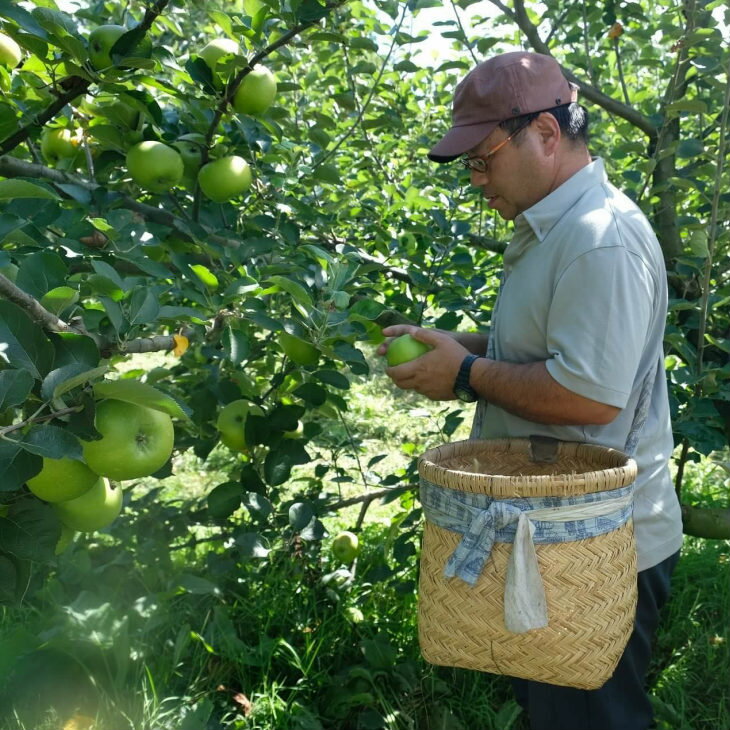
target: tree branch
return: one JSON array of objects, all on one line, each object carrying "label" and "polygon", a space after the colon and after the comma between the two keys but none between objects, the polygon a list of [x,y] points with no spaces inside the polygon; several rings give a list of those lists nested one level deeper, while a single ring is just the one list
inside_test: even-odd
[{"label": "tree branch", "polygon": [[[14,134],[4,140],[0,146],[0,155],[5,155],[30,137],[34,128],[42,127],[59,113],[65,106],[76,98],[86,93],[93,81],[77,76],[72,76],[63,80],[62,84],[65,91],[41,113]],[[137,45],[154,21],[162,12],[170,0],[158,0],[152,8],[148,8],[143,19],[136,29],[140,32],[137,40],[131,50]]]},{"label": "tree branch", "polygon": [[74,328],[47,310],[34,298],[19,288],[4,275],[0,274],[0,295],[17,305],[27,312],[33,321],[47,331],[72,333],[89,335],[83,328]]},{"label": "tree branch", "polygon": [[[69,184],[78,186],[90,191],[94,191],[102,186],[95,182],[36,163],[21,160],[9,155],[0,156],[0,176],[7,177],[33,177],[46,179],[56,184]],[[187,222],[161,208],[140,202],[130,197],[120,194],[114,202],[115,206],[134,211],[146,219],[169,227],[186,240],[191,240],[191,236],[186,232],[188,227]],[[229,248],[236,248],[240,246],[240,241],[215,234],[203,227],[208,241]],[[71,198],[62,189],[58,191],[66,198]]]},{"label": "tree branch", "polygon": [[[634,108],[601,92],[595,87],[581,80],[570,71],[563,67],[563,72],[567,78],[578,86],[582,95],[588,100],[603,108],[608,112],[624,119],[645,133],[651,141],[656,138],[658,132],[657,128],[650,119]],[[549,48],[540,38],[537,27],[530,21],[524,6],[523,0],[515,0],[515,11],[511,10],[499,0],[489,0],[517,25],[527,38],[531,46],[536,52],[552,56]]]}]

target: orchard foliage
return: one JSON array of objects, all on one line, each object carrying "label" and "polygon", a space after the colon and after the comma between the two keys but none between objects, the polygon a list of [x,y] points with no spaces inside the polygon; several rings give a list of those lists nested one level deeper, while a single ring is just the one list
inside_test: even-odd
[{"label": "orchard foliage", "polygon": [[[190,450],[204,461],[219,442],[218,417],[225,405],[242,400],[251,403],[231,478],[212,490],[203,509],[182,510],[170,524],[170,541],[183,539],[190,524],[207,524],[233,540],[236,559],[266,556],[266,536],[280,533],[315,542],[325,534],[320,518],[333,506],[333,467],[320,463],[304,487],[289,483],[295,468],[313,461],[347,408],[350,384],[372,372],[368,345],[379,341],[381,324],[405,320],[448,329],[487,328],[508,227],[487,213],[463,171],[429,163],[424,154],[447,124],[452,88],[477,59],[519,46],[553,54],[574,74],[593,117],[593,150],[606,158],[610,176],[640,203],[654,222],[669,264],[672,299],[667,341],[676,435],[684,460],[727,447],[730,388],[727,258],[730,199],[727,167],[728,49],[721,33],[729,18],[724,3],[546,2],[541,18],[531,4],[481,3],[491,16],[474,15],[474,2],[459,0],[428,30],[415,29],[424,9],[444,6],[434,0],[358,2],[306,0],[86,2],[73,14],[51,0],[37,3],[0,0],[0,31],[20,48],[21,60],[0,58],[0,488],[9,512],[0,521],[0,576],[6,601],[24,594],[32,566],[51,564],[61,529],[54,512],[23,485],[41,470],[42,457],[81,459],[81,441],[96,438],[95,407],[104,398],[145,402],[175,418],[175,454]],[[160,142],[181,154],[183,170],[176,184],[141,187],[129,173],[127,154],[142,142]],[[251,170],[240,194],[222,203],[209,199],[197,183],[197,168],[225,157],[241,158]],[[277,78],[276,96],[266,109],[234,102],[248,75],[263,67]],[[104,23],[125,27],[109,48],[110,65],[89,58],[89,35]],[[131,355],[163,350],[175,354],[170,366],[114,373]],[[236,42],[241,51],[221,54],[212,68],[200,52],[217,38]],[[229,519],[243,505],[249,518],[243,525]],[[430,48],[434,36],[443,39],[449,55]],[[401,497],[404,512],[414,509],[410,492]],[[397,487],[399,478],[387,476],[380,486]],[[170,475],[171,461],[154,476]]]}]

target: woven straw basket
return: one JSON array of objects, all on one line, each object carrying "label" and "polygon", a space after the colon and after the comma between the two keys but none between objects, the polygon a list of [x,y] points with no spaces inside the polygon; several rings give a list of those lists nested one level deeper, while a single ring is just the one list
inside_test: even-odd
[{"label": "woven straw basket", "polygon": [[[571,542],[535,544],[547,602],[548,626],[523,633],[511,633],[504,627],[504,576],[512,544],[496,542],[477,584],[473,587],[458,578],[444,578],[443,567],[462,536],[426,521],[422,550],[419,592],[419,639],[423,657],[432,664],[466,668],[583,689],[597,689],[612,675],[633,628],[637,596],[636,559],[632,520],[607,534]],[[556,441],[542,455],[535,453],[545,446],[525,438],[500,440],[455,442],[428,451],[419,459],[419,476],[438,486],[488,495],[496,499],[581,495],[629,486],[636,478],[636,463],[620,451],[598,446]]]}]

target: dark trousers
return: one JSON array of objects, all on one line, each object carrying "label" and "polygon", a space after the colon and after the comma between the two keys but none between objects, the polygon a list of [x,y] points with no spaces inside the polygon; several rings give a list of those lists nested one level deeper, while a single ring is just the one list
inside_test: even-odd
[{"label": "dark trousers", "polygon": [[644,682],[650,660],[653,636],[658,623],[660,610],[669,596],[671,575],[679,556],[677,552],[657,565],[638,573],[638,599],[636,619],[632,635],[612,677],[598,690],[584,690],[513,678],[512,682],[516,698],[528,715],[531,730],[647,730],[653,726],[653,713]]}]

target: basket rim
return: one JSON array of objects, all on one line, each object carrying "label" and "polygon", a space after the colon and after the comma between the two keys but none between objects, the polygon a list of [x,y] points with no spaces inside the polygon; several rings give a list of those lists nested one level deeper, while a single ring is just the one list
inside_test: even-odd
[{"label": "basket rim", "polygon": [[522,447],[529,448],[530,438],[503,438],[501,439],[468,439],[447,443],[427,450],[419,457],[418,464],[419,476],[429,478],[423,471],[428,472],[432,475],[449,475],[453,478],[459,477],[474,483],[489,483],[496,487],[514,485],[516,478],[524,486],[536,486],[561,485],[567,482],[594,481],[611,470],[619,480],[611,488],[627,486],[635,481],[638,471],[638,466],[635,460],[623,452],[613,448],[584,442],[561,441],[560,446],[597,454],[601,453],[623,462],[613,466],[570,474],[520,475],[489,474],[443,467],[431,458],[445,448],[453,450],[472,445],[476,448],[486,444],[493,446],[503,444],[508,447]]}]

